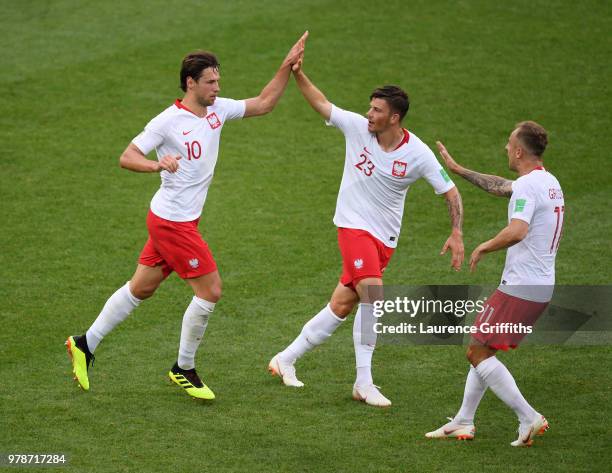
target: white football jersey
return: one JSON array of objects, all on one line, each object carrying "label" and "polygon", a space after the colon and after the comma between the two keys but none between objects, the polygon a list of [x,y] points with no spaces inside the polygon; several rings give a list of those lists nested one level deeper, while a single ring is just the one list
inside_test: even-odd
[{"label": "white football jersey", "polygon": [[227,120],[242,118],[245,112],[245,102],[223,98],[216,98],[214,104],[207,107],[207,115],[201,119],[183,105],[177,98],[176,102],[150,121],[142,132],[132,141],[145,155],[155,149],[159,160],[166,155],[181,156],[178,172],[161,171],[161,186],[152,199],[150,207],[153,213],[164,219],[179,222],[196,220],[201,214],[217,161],[221,129]]},{"label": "white football jersey", "polygon": [[346,152],[344,170],[337,201],[334,224],[339,227],[366,230],[388,247],[396,248],[401,227],[405,198],[410,185],[423,176],[434,189],[436,194],[446,193],[455,186],[428,146],[413,134],[405,130],[405,141],[395,150],[386,153],[379,145],[375,134],[368,132],[368,120],[363,116],[333,106],[328,124],[337,127],[344,133],[346,142]]},{"label": "white football jersey", "polygon": [[565,208],[563,192],[557,178],[540,166],[512,183],[512,194],[508,209],[508,223],[513,219],[521,219],[529,224],[528,233],[523,240],[507,249],[506,261],[499,289],[503,292],[528,300],[539,302],[547,302],[551,299],[555,282],[555,260],[562,232]]}]

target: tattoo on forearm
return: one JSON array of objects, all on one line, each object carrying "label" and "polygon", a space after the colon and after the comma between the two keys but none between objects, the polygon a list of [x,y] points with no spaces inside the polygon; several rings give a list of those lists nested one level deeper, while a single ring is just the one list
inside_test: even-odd
[{"label": "tattoo on forearm", "polygon": [[466,169],[462,172],[461,176],[473,184],[494,195],[505,197],[510,197],[512,194],[512,180],[510,180],[497,176],[480,173]]},{"label": "tattoo on forearm", "polygon": [[456,195],[448,199],[447,200],[447,204],[452,227],[453,229],[457,229],[462,232],[463,214],[463,209],[461,196],[458,192]]}]

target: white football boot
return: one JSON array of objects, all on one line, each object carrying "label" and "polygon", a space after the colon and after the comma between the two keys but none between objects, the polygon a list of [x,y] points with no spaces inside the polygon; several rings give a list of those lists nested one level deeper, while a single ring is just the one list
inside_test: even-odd
[{"label": "white football boot", "polygon": [[436,430],[425,434],[425,438],[438,439],[454,438],[460,440],[473,440],[475,435],[475,429],[474,425],[463,425],[454,422],[453,418],[449,417],[447,417],[451,421]]},{"label": "white football boot", "polygon": [[388,399],[379,391],[379,387],[372,384],[364,386],[360,386],[354,385],[353,388],[352,396],[354,400],[362,401],[369,405],[379,407],[389,407],[393,403]]},{"label": "white football boot", "polygon": [[297,379],[294,364],[285,362],[280,358],[280,353],[273,357],[268,366],[268,370],[273,376],[277,376],[281,377],[282,381],[286,386],[297,387],[303,387],[305,383],[303,383]]},{"label": "white football boot", "polygon": [[519,434],[518,439],[510,443],[513,447],[528,447],[532,445],[533,439],[536,435],[543,435],[544,433],[549,427],[548,421],[541,415],[539,414],[531,423],[519,426]]}]

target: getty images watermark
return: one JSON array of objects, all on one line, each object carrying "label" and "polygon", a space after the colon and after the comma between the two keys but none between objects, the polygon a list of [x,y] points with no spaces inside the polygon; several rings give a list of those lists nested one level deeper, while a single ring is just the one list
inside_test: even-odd
[{"label": "getty images watermark", "polygon": [[[362,336],[367,343],[448,344],[467,344],[474,334],[517,335],[527,343],[556,344],[612,344],[612,286],[501,286],[403,286],[371,287],[369,291],[372,305],[363,305],[359,313]],[[501,309],[497,304],[489,303],[491,297],[498,289],[518,299],[530,301],[526,308],[520,303],[505,310],[509,317],[498,317]],[[539,316],[529,319],[529,304],[542,308]]]}]

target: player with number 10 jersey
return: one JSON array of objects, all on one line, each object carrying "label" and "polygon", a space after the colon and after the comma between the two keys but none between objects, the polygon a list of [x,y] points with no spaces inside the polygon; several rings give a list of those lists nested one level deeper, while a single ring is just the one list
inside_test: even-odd
[{"label": "player with number 10 jersey", "polygon": [[[208,51],[197,51],[187,55],[182,62],[180,74],[180,86],[185,94],[147,124],[144,131],[134,138],[120,157],[121,167],[137,172],[161,172],[161,186],[152,200],[147,218],[149,237],[141,252],[136,270],[131,279],[108,299],[101,312],[84,335],[68,337],[66,344],[76,380],[84,390],[89,390],[89,370],[94,358],[94,353],[101,340],[132,313],[143,300],[151,297],[169,274],[174,271],[191,286],[194,295],[183,316],[177,360],[168,373],[169,378],[190,396],[199,399],[215,399],[214,393],[201,379],[195,369],[195,356],[217,302],[221,296],[221,279],[213,256],[198,230],[198,225],[217,160],[221,130],[226,121],[268,114],[273,109],[285,90],[292,67],[303,54],[307,32],[293,46],[270,82],[264,87],[259,95],[245,100],[232,100],[219,97],[220,66],[216,56]],[[155,150],[158,160],[149,160],[146,155]]]}]

